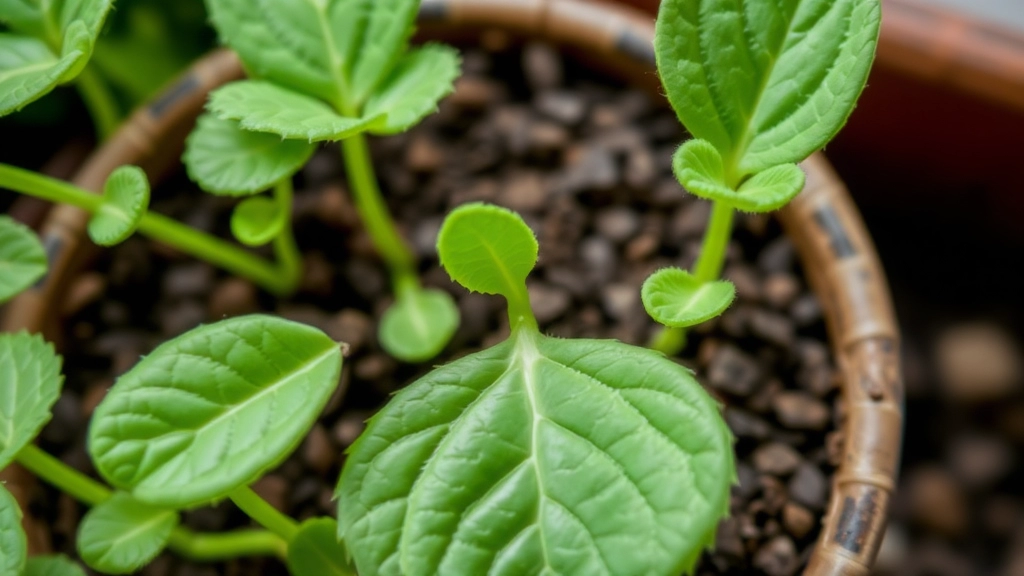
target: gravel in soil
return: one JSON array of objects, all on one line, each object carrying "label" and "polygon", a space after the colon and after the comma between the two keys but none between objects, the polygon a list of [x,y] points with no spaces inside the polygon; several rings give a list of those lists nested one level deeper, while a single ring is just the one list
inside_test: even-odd
[{"label": "gravel in soil", "polygon": [[[451,283],[437,264],[433,245],[445,212],[466,201],[488,201],[518,210],[539,236],[541,259],[528,287],[543,331],[563,337],[613,338],[635,344],[646,344],[657,329],[645,314],[638,295],[641,282],[659,266],[691,266],[698,252],[709,205],[684,193],[671,175],[671,155],[685,137],[671,111],[656,106],[645,93],[613,85],[565,60],[545,44],[531,44],[522,49],[465,53],[465,76],[437,113],[407,135],[374,140],[373,152],[382,186],[401,230],[420,258],[424,283],[452,292],[462,314],[462,325],[436,365],[500,341],[508,331],[502,299],[468,293]],[[53,421],[42,434],[43,446],[74,466],[91,471],[83,442],[89,415],[118,376],[160,342],[208,321],[261,311],[312,324],[351,346],[339,389],[312,432],[292,457],[256,484],[256,492],[298,519],[334,513],[332,493],[346,447],[362,432],[364,420],[396,390],[430,368],[399,363],[382,353],[375,337],[376,324],[390,301],[388,277],[357,217],[345,185],[337,148],[329,145],[316,154],[297,181],[296,230],[307,268],[299,294],[280,302],[251,285],[139,237],[102,254],[94,271],[78,276],[63,304],[67,385]],[[774,221],[762,216],[739,217],[725,275],[737,284],[738,300],[722,317],[693,330],[680,361],[693,369],[725,406],[725,416],[736,437],[738,480],[731,502],[731,515],[718,529],[717,548],[704,556],[697,573],[793,575],[803,566],[818,534],[836,457],[839,402],[836,373],[825,340],[820,307],[805,286],[792,248]],[[201,194],[181,178],[159,189],[153,207],[202,228],[227,235],[231,201]],[[33,512],[49,521],[57,549],[72,555],[74,535],[83,507],[42,485],[33,499]],[[284,568],[274,561],[247,559],[200,567],[166,554],[141,573],[148,575],[281,574]],[[248,519],[227,503],[186,513],[185,523],[198,530],[224,530],[248,525]]]}]

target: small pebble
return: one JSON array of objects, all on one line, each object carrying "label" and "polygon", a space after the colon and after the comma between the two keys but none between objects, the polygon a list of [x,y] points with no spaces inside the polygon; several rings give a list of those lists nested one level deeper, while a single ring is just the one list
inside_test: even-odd
[{"label": "small pebble", "polygon": [[759,447],[753,454],[753,462],[756,469],[760,472],[777,476],[786,476],[794,472],[802,462],[800,454],[790,446],[777,442],[773,442]]},{"label": "small pebble", "polygon": [[829,408],[824,402],[806,393],[793,391],[786,391],[778,394],[772,400],[773,410],[780,423],[787,427],[800,430],[824,430],[828,424],[831,416]]}]

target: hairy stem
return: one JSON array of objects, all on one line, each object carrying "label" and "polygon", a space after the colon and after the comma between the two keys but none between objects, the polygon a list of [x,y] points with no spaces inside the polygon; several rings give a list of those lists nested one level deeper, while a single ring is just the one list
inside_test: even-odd
[{"label": "hairy stem", "polygon": [[297,522],[279,511],[263,499],[250,488],[242,486],[229,493],[229,498],[245,513],[262,526],[288,542],[294,538],[298,531],[299,527]]},{"label": "hairy stem", "polygon": [[109,138],[117,129],[121,121],[121,112],[106,84],[91,66],[87,66],[75,80],[76,87],[83,100],[96,128],[98,139],[103,141]]}]

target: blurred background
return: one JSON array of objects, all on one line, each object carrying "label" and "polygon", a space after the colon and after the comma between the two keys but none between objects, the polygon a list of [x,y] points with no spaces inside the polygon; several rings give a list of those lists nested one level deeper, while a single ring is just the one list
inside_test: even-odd
[{"label": "blurred background", "polygon": [[[870,85],[844,132],[825,152],[848,184],[873,235],[890,280],[903,331],[907,414],[901,483],[878,566],[879,575],[1024,576],[1024,305],[1024,272],[1024,168],[1024,0],[884,0],[883,36]],[[126,110],[148,98],[186,64],[216,44],[200,0],[119,0],[107,33],[97,48],[96,61]],[[13,118],[0,119],[4,161],[66,177],[92,147],[91,125],[74,92],[60,89]],[[658,0],[620,0],[653,11]],[[12,197],[0,195],[0,210],[7,210]]]}]

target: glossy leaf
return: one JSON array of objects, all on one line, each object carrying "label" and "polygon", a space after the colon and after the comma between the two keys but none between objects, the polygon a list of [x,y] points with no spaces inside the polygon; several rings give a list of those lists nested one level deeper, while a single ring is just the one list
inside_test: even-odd
[{"label": "glossy leaf", "polygon": [[478,203],[471,203],[459,207],[452,211],[446,219],[438,235],[438,251],[441,262],[451,278],[472,291],[493,294],[509,295],[521,291],[528,275],[536,263],[538,255],[538,245],[534,234],[518,214],[500,207]]},{"label": "glossy leaf", "polygon": [[371,130],[378,134],[393,134],[406,131],[427,115],[437,110],[437,103],[454,90],[454,81],[459,75],[460,57],[452,47],[436,44],[432,44],[411,51],[404,56],[380,88],[367,101],[364,115],[371,116],[383,113],[386,117],[384,124]]},{"label": "glossy leaf", "polygon": [[683,328],[699,324],[719,315],[730,306],[735,297],[735,288],[732,283],[725,281],[717,281],[702,283],[686,271],[676,268],[665,268],[656,272],[645,281],[641,291],[642,301],[649,315],[658,322],[664,325],[676,328]]},{"label": "glossy leaf", "polygon": [[734,191],[726,184],[722,159],[717,150],[708,142],[701,140],[690,140],[680,147],[674,158],[673,165],[676,176],[686,189],[697,196],[710,200],[723,202],[743,211],[757,213],[774,211],[785,205],[803,190],[806,176],[796,164],[784,164],[769,168],[750,177]]},{"label": "glossy leaf", "polygon": [[234,196],[245,196],[255,194],[271,188],[278,182],[293,175],[309,160],[315,149],[314,145],[297,140],[283,140],[277,135],[243,130],[236,121],[220,119],[207,112],[199,117],[196,127],[187,139],[183,159],[190,177],[206,191],[217,195]]},{"label": "glossy leaf", "polygon": [[39,240],[31,230],[7,216],[0,215],[0,303],[3,303],[31,286],[45,274],[48,268],[48,260],[44,249]]},{"label": "glossy leaf", "polygon": [[79,565],[62,555],[53,555],[49,556],[36,556],[29,558],[22,576],[86,576],[85,572]]},{"label": "glossy leaf", "polygon": [[405,362],[422,362],[434,357],[444,349],[459,325],[459,311],[452,298],[447,292],[431,289],[416,289],[404,294],[386,311],[381,320],[379,336],[382,347],[392,356]]},{"label": "glossy leaf", "polygon": [[231,319],[198,328],[160,346],[120,379],[97,408],[89,430],[89,451],[101,475],[115,486],[130,492],[138,500],[160,506],[187,508],[220,499],[233,489],[248,484],[282,461],[299,444],[338,384],[342,359],[340,347],[319,330],[279,318],[259,315]]},{"label": "glossy leaf", "polygon": [[740,178],[778,165],[799,162],[826,144],[844,124],[864,86],[873,58],[878,37],[881,9],[879,0],[781,0],[773,3],[756,0],[662,0],[657,21],[655,47],[658,68],[669,99],[684,125],[695,137],[708,141],[721,153],[729,172]]},{"label": "glossy leaf", "polygon": [[22,573],[26,560],[27,552],[27,540],[21,524],[22,513],[13,495],[0,482],[0,575],[9,575],[16,576]]},{"label": "glossy leaf", "polygon": [[245,80],[226,85],[211,94],[209,108],[222,118],[238,121],[241,127],[253,131],[277,134],[285,138],[305,140],[309,142],[342,140],[352,135],[366,131],[383,124],[384,116],[358,118],[342,116],[324,102],[298,92],[263,81]]},{"label": "glossy leaf", "polygon": [[0,469],[4,468],[13,461],[17,454],[38,435],[43,426],[51,419],[50,409],[58,399],[63,382],[60,357],[56,355],[52,345],[43,340],[41,336],[20,332],[0,334],[0,434]]},{"label": "glossy leaf", "polygon": [[283,213],[273,199],[263,196],[258,196],[247,199],[237,206],[231,216],[231,228],[234,235],[241,243],[251,246],[261,246],[270,242],[282,232],[286,223]]},{"label": "glossy leaf", "polygon": [[343,544],[337,538],[337,523],[331,518],[314,518],[301,524],[298,534],[288,544],[287,565],[292,576],[355,576],[355,570],[347,560],[348,554]]},{"label": "glossy leaf", "polygon": [[88,232],[91,239],[97,244],[103,246],[111,246],[121,243],[133,234],[148,209],[150,194],[148,178],[143,170],[135,166],[125,166],[115,169],[104,185],[103,204],[88,223]]},{"label": "glossy leaf", "polygon": [[729,479],[734,478],[731,435],[715,403],[687,370],[655,352],[611,341],[553,339],[523,328],[505,343],[440,367],[400,392],[369,424],[367,430],[352,447],[339,484],[339,526],[361,576],[432,576],[438,574],[483,574],[513,576],[525,574],[676,575],[691,568],[705,546],[711,543],[719,519],[728,511]]},{"label": "glossy leaf", "polygon": [[[59,84],[71,79],[87,61],[90,53],[88,44],[69,42],[67,51],[60,55],[55,55],[43,41],[35,38],[4,33],[0,33],[0,117],[16,111],[46,94]],[[72,32],[75,39],[81,39],[82,27],[76,27]]]},{"label": "glossy leaf", "polygon": [[108,574],[126,574],[134,572],[155,558],[165,547],[173,530],[179,523],[178,515],[175,511],[156,507],[140,502],[125,493],[117,493],[113,497],[90,510],[85,516],[78,530],[77,549],[82,560],[93,569]]}]

